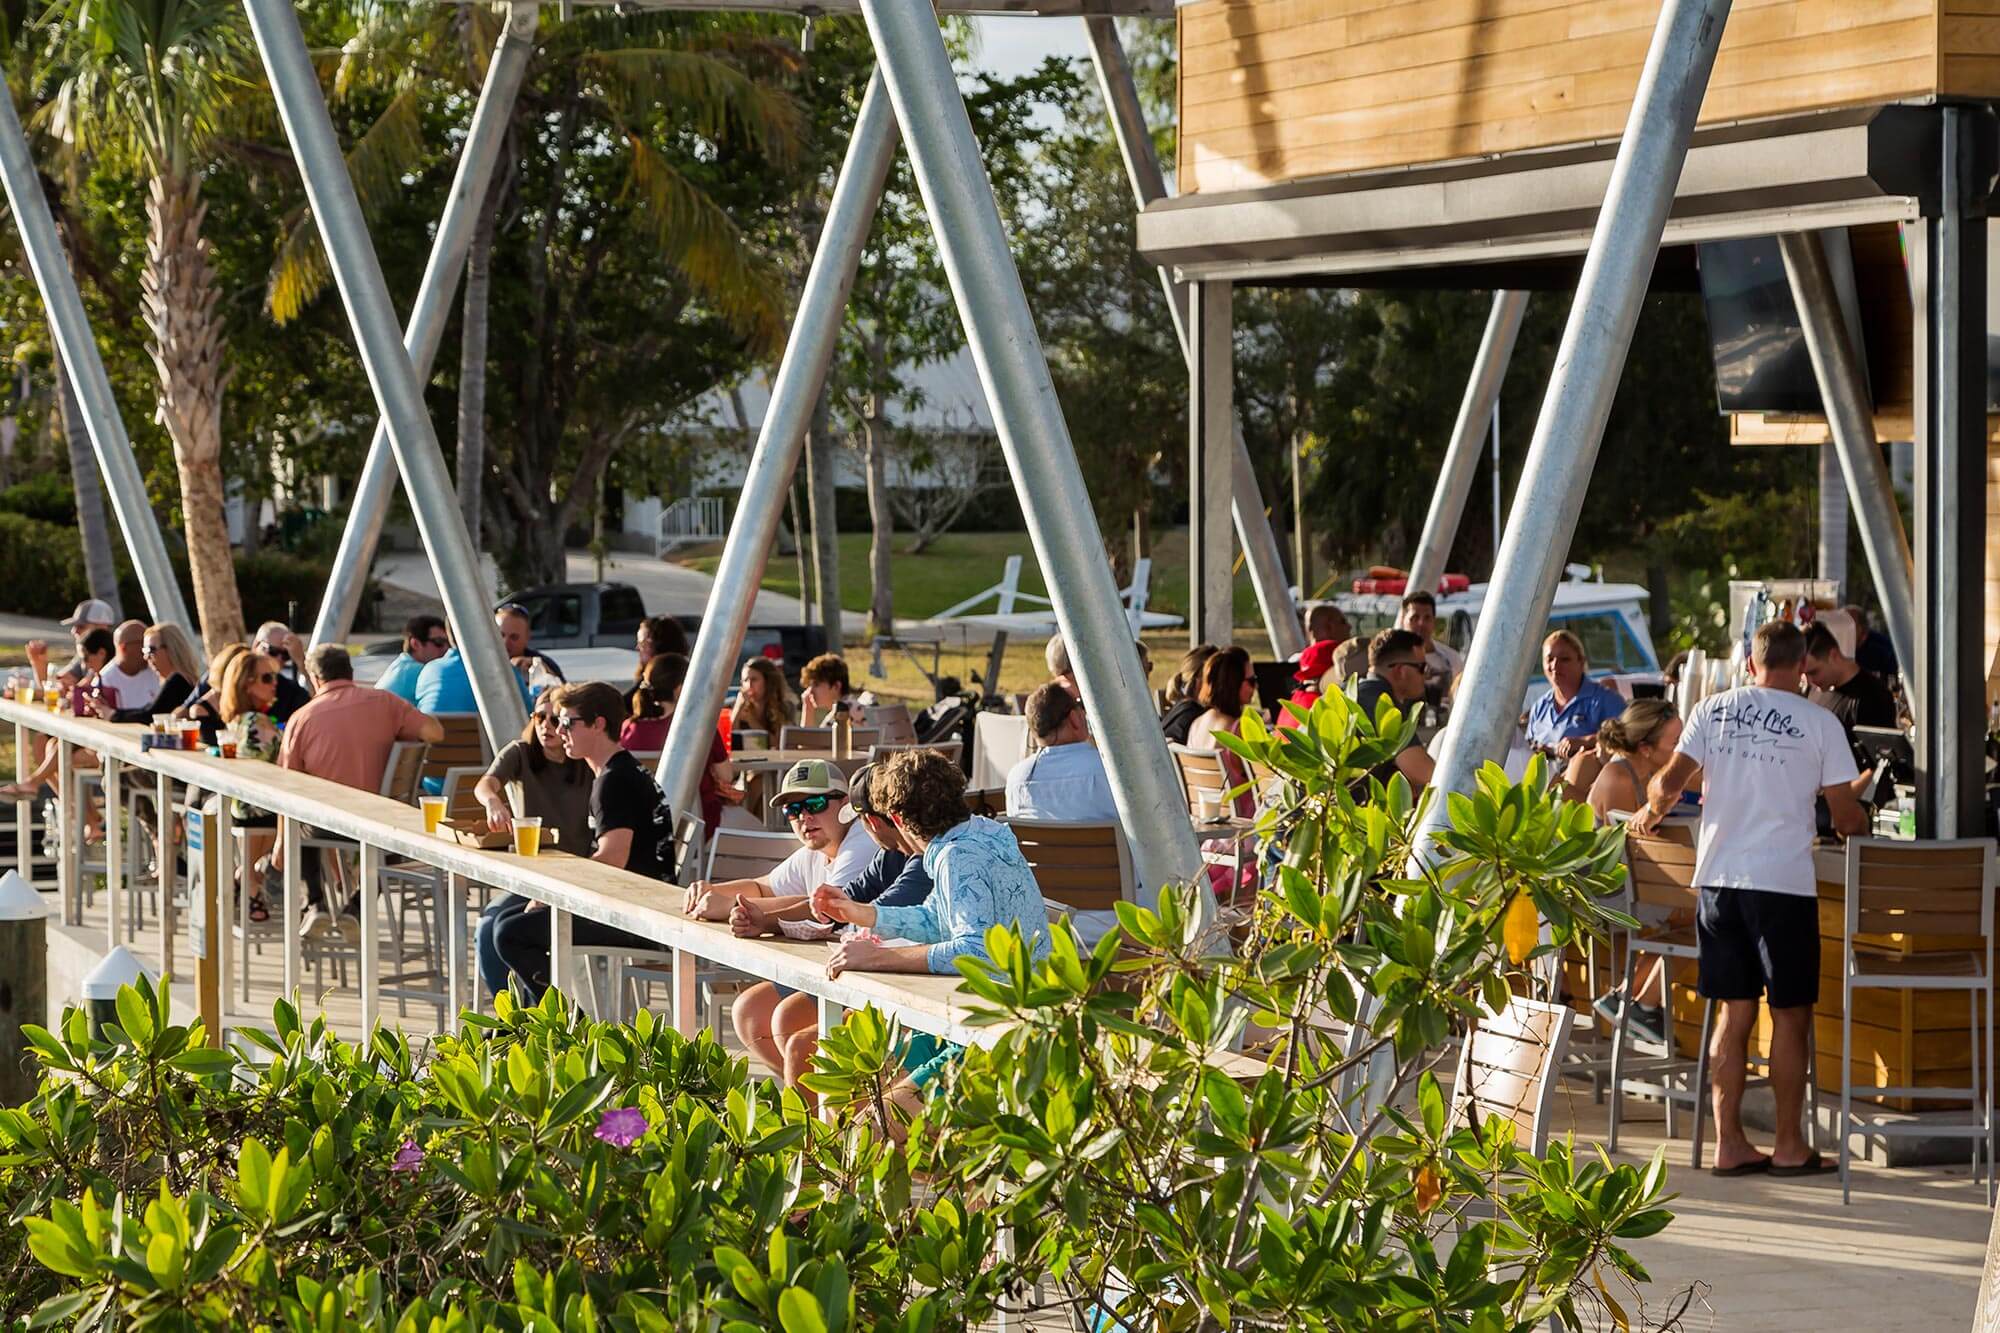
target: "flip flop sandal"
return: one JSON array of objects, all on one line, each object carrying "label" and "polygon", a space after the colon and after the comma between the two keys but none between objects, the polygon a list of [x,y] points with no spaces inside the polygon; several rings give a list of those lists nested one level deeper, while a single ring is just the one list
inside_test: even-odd
[{"label": "flip flop sandal", "polygon": [[1773,1163],[1768,1170],[1773,1177],[1796,1177],[1814,1175],[1835,1170],[1824,1159],[1821,1153],[1815,1150],[1809,1153],[1808,1157],[1798,1164],[1790,1166],[1783,1166]]},{"label": "flip flop sandal", "polygon": [[1711,1168],[1709,1174],[1716,1177],[1737,1177],[1770,1172],[1776,1173],[1771,1161],[1768,1157],[1762,1157],[1727,1168]]},{"label": "flip flop sandal", "polygon": [[248,920],[254,923],[261,923],[268,922],[270,918],[270,913],[268,905],[261,894],[254,894],[249,898],[246,912]]}]

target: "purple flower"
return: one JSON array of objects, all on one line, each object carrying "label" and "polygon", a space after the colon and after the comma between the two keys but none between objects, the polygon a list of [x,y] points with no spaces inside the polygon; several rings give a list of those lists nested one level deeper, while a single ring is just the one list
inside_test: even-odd
[{"label": "purple flower", "polygon": [[412,1140],[405,1140],[394,1158],[390,1168],[392,1172],[417,1172],[421,1167],[425,1157],[424,1151]]},{"label": "purple flower", "polygon": [[609,1108],[603,1115],[594,1133],[596,1138],[615,1147],[623,1148],[629,1146],[645,1133],[648,1127],[644,1113],[637,1107]]}]

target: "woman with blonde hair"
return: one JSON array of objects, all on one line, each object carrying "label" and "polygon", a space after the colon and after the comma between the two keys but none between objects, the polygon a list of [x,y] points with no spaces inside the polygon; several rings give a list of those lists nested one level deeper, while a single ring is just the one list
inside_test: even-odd
[{"label": "woman with blonde hair", "polygon": [[109,710],[99,707],[99,716],[118,722],[146,722],[156,715],[172,713],[192,697],[202,678],[200,662],[191,637],[185,629],[171,622],[161,622],[145,629],[142,654],[160,679],[160,686],[151,700],[140,705]]},{"label": "woman with blonde hair", "polygon": [[770,744],[775,745],[784,727],[793,723],[797,716],[787,683],[780,668],[770,659],[759,656],[744,661],[739,683],[739,693],[731,714],[730,725],[732,735],[739,729],[760,730],[768,733]]}]

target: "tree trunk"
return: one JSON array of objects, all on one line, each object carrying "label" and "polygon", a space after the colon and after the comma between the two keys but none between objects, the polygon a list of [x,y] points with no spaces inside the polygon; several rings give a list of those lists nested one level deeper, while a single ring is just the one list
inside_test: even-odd
[{"label": "tree trunk", "polygon": [[895,529],[895,520],[888,489],[886,425],[872,413],[864,422],[864,440],[867,494],[871,525],[871,535],[869,559],[871,586],[868,633],[872,637],[894,635],[894,611],[891,578],[891,550]]},{"label": "tree trunk", "polygon": [[142,278],[142,307],[159,381],[158,415],[173,441],[182,494],[183,522],[201,636],[210,655],[246,636],[224,511],[225,497],[220,465],[222,396],[226,383],[223,324],[218,308],[220,288],[201,229],[205,214],[198,179],[154,176],[149,189],[147,258]]},{"label": "tree trunk", "polygon": [[457,414],[457,484],[461,509],[475,554],[483,550],[481,535],[486,447],[484,424],[492,253],[504,174],[496,171],[487,191],[486,205],[477,220],[467,256],[463,295],[461,352]]},{"label": "tree trunk", "polygon": [[90,596],[109,602],[115,614],[122,618],[114,553],[104,506],[101,474],[65,363],[58,350],[54,357],[60,412],[72,479],[78,527]]},{"label": "tree trunk", "polygon": [[829,651],[839,651],[843,641],[835,505],[835,451],[837,447],[830,425],[830,399],[823,386],[814,408],[808,446],[808,519],[812,531],[813,569],[818,618],[826,633]]}]

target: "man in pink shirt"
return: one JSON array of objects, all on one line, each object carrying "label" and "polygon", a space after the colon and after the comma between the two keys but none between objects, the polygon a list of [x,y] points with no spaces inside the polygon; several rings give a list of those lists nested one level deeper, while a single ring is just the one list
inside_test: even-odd
[{"label": "man in pink shirt", "polygon": [[314,698],[299,708],[286,725],[279,762],[284,767],[370,792],[379,790],[393,744],[402,741],[438,742],[444,738],[444,725],[394,694],[354,683],[351,659],[343,647],[323,643],[310,650],[306,665],[314,687]]}]

